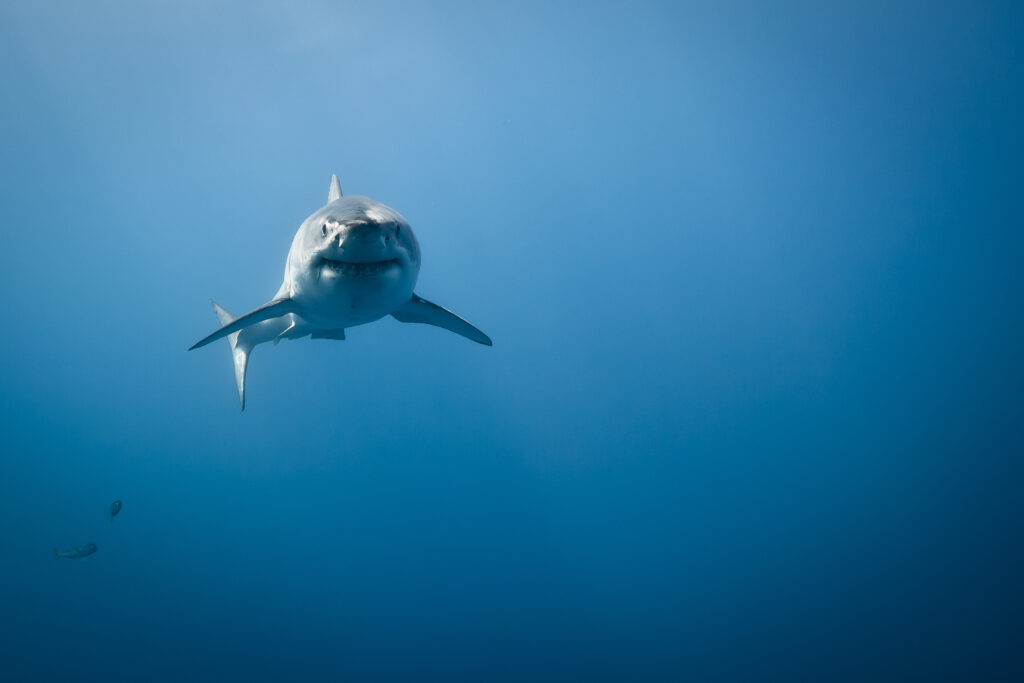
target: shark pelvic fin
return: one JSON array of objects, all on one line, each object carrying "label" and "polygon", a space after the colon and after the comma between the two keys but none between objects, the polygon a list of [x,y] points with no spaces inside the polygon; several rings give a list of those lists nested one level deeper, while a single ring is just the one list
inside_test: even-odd
[{"label": "shark pelvic fin", "polygon": [[201,340],[189,348],[189,350],[199,348],[259,322],[297,311],[297,306],[291,298],[282,298],[273,300],[254,310],[224,325],[219,329]]},{"label": "shark pelvic fin", "polygon": [[287,327],[280,333],[274,338],[273,342],[275,346],[279,343],[282,338],[289,338],[290,335],[288,333],[296,327],[296,323],[293,319]]},{"label": "shark pelvic fin", "polygon": [[332,174],[332,176],[328,198],[328,203],[332,202],[342,197],[342,191],[339,180],[336,174]]},{"label": "shark pelvic fin", "polygon": [[[235,378],[241,409],[244,410],[245,404],[245,379],[249,354],[252,348],[251,344],[241,337],[241,332],[234,332],[227,336],[234,366]],[[222,325],[226,326],[236,319],[231,314],[215,302],[211,302]]]},{"label": "shark pelvic fin", "polygon": [[428,324],[443,328],[456,333],[480,344],[492,346],[492,341],[487,335],[467,321],[450,311],[440,306],[413,294],[411,300],[390,315],[402,322],[411,322]]},{"label": "shark pelvic fin", "polygon": [[323,339],[346,340],[344,328],[337,328],[335,329],[317,330],[312,332],[310,336],[313,339]]}]

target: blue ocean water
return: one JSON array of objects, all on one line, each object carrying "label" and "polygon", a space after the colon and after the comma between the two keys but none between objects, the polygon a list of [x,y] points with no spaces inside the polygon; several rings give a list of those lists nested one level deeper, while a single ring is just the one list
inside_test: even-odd
[{"label": "blue ocean water", "polygon": [[[253,681],[1014,680],[1022,673],[1022,283],[1024,19],[1019,2],[226,3],[24,2],[0,1],[0,309],[5,326],[0,378],[0,680]],[[217,327],[210,297],[238,314],[268,301],[278,286],[297,224],[325,202],[331,172],[348,193],[367,194],[403,212],[424,251],[417,292],[464,315],[495,339],[487,349],[440,329],[385,320],[349,330],[347,341],[301,340],[257,348],[250,364],[246,412],[239,412],[226,342],[188,353],[185,348]],[[52,553],[93,542],[97,554],[59,561]]]}]

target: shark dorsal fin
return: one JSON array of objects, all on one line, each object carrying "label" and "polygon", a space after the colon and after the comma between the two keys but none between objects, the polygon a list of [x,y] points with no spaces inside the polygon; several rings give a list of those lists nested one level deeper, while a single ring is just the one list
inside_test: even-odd
[{"label": "shark dorsal fin", "polygon": [[332,174],[332,176],[328,198],[328,203],[332,202],[342,197],[342,192],[339,180],[336,174]]}]

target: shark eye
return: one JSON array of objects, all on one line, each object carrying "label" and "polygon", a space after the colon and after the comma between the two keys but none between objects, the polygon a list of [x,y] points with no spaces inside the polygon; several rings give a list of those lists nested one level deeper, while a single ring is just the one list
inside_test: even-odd
[{"label": "shark eye", "polygon": [[326,236],[327,232],[327,227],[325,222],[322,226],[322,235],[325,236]]},{"label": "shark eye", "polygon": [[401,231],[401,225],[397,225],[396,228],[396,236],[400,235]]}]

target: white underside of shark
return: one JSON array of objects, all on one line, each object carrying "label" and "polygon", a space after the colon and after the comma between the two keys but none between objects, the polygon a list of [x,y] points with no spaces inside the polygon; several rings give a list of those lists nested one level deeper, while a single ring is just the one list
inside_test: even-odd
[{"label": "white underside of shark", "polygon": [[332,176],[327,204],[303,221],[295,235],[287,259],[283,283],[271,301],[237,318],[214,302],[214,307],[222,327],[193,345],[190,351],[227,336],[233,358],[238,395],[243,411],[245,406],[245,378],[249,355],[254,347],[262,343],[306,337],[344,340],[347,328],[369,323],[389,315],[402,322],[417,322],[442,327],[489,347],[492,343],[487,335],[457,315],[416,295],[414,291],[420,265],[420,252],[417,240],[407,221],[396,211],[370,198],[356,195],[343,196],[337,176]]}]

